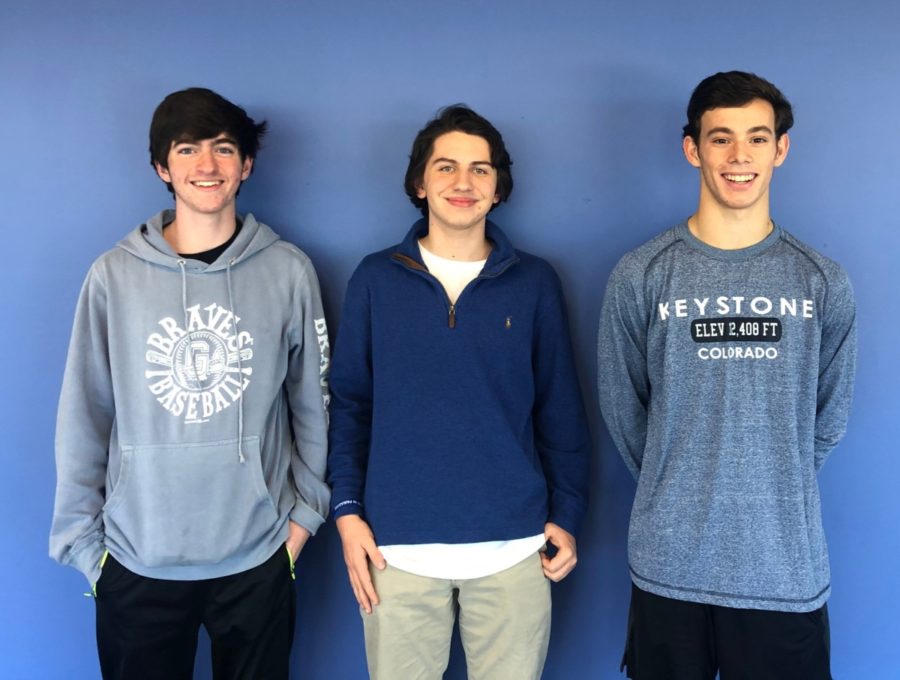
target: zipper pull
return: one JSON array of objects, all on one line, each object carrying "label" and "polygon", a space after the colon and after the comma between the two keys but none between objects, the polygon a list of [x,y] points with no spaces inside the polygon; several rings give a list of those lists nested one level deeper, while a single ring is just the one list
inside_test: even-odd
[{"label": "zipper pull", "polygon": [[456,320],[455,305],[451,304],[449,308],[448,323],[448,327],[452,329],[456,327]]}]

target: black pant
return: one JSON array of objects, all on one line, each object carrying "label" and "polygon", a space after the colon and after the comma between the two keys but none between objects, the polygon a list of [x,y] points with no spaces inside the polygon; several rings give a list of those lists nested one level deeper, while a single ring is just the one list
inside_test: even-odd
[{"label": "black pant", "polygon": [[192,680],[199,625],[205,626],[211,640],[213,673],[216,679],[286,679],[295,621],[295,595],[288,553],[283,545],[269,560],[255,568],[235,575],[199,581],[176,581],[148,578],[133,573],[109,556],[104,565],[97,587],[96,610],[96,632],[102,675],[105,680]]},{"label": "black pant", "polygon": [[711,680],[719,671],[721,680],[830,680],[830,632],[826,605],[807,614],[732,608],[688,602],[657,596],[633,586],[625,653],[621,668],[627,668],[627,676],[636,680]]}]

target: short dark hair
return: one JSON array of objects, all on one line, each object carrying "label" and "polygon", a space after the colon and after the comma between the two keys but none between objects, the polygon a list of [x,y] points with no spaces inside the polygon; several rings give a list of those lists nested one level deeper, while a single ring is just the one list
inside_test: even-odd
[{"label": "short dark hair", "polygon": [[480,137],[488,143],[490,150],[490,161],[497,174],[497,186],[496,191],[500,202],[505,202],[513,190],[513,180],[511,172],[512,161],[506,148],[501,134],[491,123],[464,104],[455,104],[440,109],[435,118],[419,131],[413,143],[404,183],[405,190],[412,203],[427,217],[428,213],[427,200],[418,196],[418,192],[422,184],[427,163],[433,153],[435,140],[442,135],[456,131]]},{"label": "short dark hair", "polygon": [[[174,143],[193,142],[213,138],[224,133],[234,138],[242,161],[247,158],[255,159],[260,146],[260,141],[267,129],[267,121],[257,123],[248,116],[245,110],[207,88],[193,87],[169,94],[154,111],[149,133],[149,147],[151,164],[155,169],[157,164],[168,170],[168,155]],[[166,182],[169,191],[174,193],[170,182]]]},{"label": "short dark hair", "polygon": [[743,107],[758,98],[770,103],[773,108],[775,116],[775,134],[777,140],[793,126],[793,116],[791,104],[778,88],[768,81],[752,73],[740,71],[718,72],[706,78],[697,85],[690,99],[687,109],[687,123],[683,128],[683,137],[692,137],[695,142],[699,144],[700,125],[703,114],[712,109],[726,107]]}]

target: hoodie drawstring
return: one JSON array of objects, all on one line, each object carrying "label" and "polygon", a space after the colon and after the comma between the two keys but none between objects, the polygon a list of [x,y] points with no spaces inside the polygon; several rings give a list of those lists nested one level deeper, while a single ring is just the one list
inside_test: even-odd
[{"label": "hoodie drawstring", "polygon": [[243,393],[244,395],[243,384],[244,376],[242,368],[240,347],[238,343],[239,338],[238,317],[234,304],[231,273],[232,266],[235,262],[236,258],[232,258],[227,262],[226,273],[227,287],[229,299],[229,304],[232,314],[235,337],[239,379],[241,386],[239,400],[238,423],[238,456],[241,463],[245,463],[245,457],[242,450],[243,430]]},{"label": "hoodie drawstring", "polygon": [[180,268],[182,281],[182,303],[184,327],[185,334],[189,334],[189,324],[187,306],[187,291],[186,268],[185,269],[186,260],[182,259],[178,259],[177,262]]},{"label": "hoodie drawstring", "polygon": [[[236,343],[239,336],[238,327],[238,317],[234,307],[234,303],[231,274],[231,268],[237,258],[231,258],[228,262],[226,270],[227,289],[234,328],[239,379],[241,386],[239,400],[237,450],[239,461],[243,464],[246,460],[242,450],[243,430],[243,382],[244,376],[241,363],[240,348]],[[186,260],[178,258],[177,262],[180,268],[182,277],[182,303],[185,333],[189,333],[189,323],[187,305],[187,293]]]}]

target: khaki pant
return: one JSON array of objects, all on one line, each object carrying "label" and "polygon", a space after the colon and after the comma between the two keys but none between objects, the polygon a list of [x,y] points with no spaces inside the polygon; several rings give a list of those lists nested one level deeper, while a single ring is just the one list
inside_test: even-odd
[{"label": "khaki pant", "polygon": [[371,567],[374,586],[381,602],[370,615],[360,609],[364,624],[368,668],[372,680],[440,680],[447,667],[454,620],[458,609],[461,640],[465,652],[469,680],[536,680],[540,678],[547,652],[551,620],[550,584],[543,574],[538,553],[508,569],[483,578],[455,580],[422,577],[387,566],[383,572]]}]

